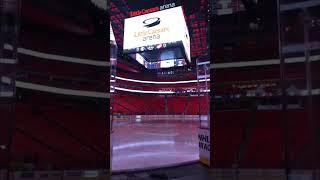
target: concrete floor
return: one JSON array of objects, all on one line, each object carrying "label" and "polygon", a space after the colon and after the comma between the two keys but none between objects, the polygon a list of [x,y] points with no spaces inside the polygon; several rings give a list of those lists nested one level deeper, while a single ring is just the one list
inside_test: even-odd
[{"label": "concrete floor", "polygon": [[199,159],[198,141],[197,136],[199,124],[197,121],[150,121],[148,122],[138,122],[119,125],[114,128],[114,132],[112,135],[113,152],[112,159],[112,172],[125,171],[133,171],[165,167],[196,161]]}]

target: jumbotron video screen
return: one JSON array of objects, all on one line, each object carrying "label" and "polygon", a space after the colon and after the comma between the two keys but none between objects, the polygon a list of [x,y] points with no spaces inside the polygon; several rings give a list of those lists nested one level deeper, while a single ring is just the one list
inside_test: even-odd
[{"label": "jumbotron video screen", "polygon": [[128,55],[146,68],[151,69],[167,68],[187,65],[191,61],[190,48],[190,38],[182,6],[161,10],[154,12],[132,17],[125,19],[124,34],[123,53]]}]

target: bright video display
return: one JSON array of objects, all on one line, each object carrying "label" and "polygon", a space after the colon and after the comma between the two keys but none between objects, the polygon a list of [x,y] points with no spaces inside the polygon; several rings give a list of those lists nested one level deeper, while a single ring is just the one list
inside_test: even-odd
[{"label": "bright video display", "polygon": [[174,66],[174,62],[176,61],[172,60],[164,60],[166,61],[161,61],[161,65],[160,63],[161,68],[175,67]]},{"label": "bright video display", "polygon": [[[139,16],[129,18],[125,19],[124,31],[124,35],[123,52],[126,54],[131,54],[140,53],[145,57],[146,61],[153,62],[165,60],[169,60],[185,58],[186,60],[190,62],[190,39],[188,30],[184,16],[182,7],[180,6],[178,7],[172,8]],[[175,52],[169,54],[166,50],[171,51],[173,48]],[[171,63],[173,66],[177,63]]]}]

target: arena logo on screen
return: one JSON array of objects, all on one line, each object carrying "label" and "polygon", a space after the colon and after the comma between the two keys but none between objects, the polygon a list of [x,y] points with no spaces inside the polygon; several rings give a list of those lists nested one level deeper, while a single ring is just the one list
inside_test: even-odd
[{"label": "arena logo on screen", "polygon": [[[170,32],[170,28],[168,27],[162,27],[164,28],[152,29],[151,29],[143,31],[134,32],[134,37],[142,37],[144,42],[145,41],[156,39],[160,39],[162,33],[165,33]],[[156,26],[155,24],[154,26]]]},{"label": "arena logo on screen", "polygon": [[160,10],[163,10],[176,7],[176,4],[174,3],[169,3],[171,4],[167,4],[160,6]]},{"label": "arena logo on screen", "polygon": [[144,26],[148,28],[156,26],[160,24],[161,20],[160,18],[156,17],[152,18],[150,18],[143,21]]},{"label": "arena logo on screen", "polygon": [[132,11],[129,12],[131,18],[132,17],[142,15],[155,12],[168,9],[171,8],[177,7],[176,6],[176,4],[175,3],[172,3],[168,4],[162,5],[158,7],[148,8],[150,9],[144,9],[140,10]]}]

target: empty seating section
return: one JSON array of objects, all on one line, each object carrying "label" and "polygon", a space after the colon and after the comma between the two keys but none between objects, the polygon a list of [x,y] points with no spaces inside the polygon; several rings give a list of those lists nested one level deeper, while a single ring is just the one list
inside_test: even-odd
[{"label": "empty seating section", "polygon": [[[265,110],[267,111],[257,111],[255,116],[253,112],[247,111],[221,111],[211,114],[213,126],[213,141],[214,167],[219,168],[232,168],[236,160],[240,147],[242,147],[244,152],[239,165],[240,168],[282,168],[284,161],[283,162],[284,131],[283,120],[280,111]],[[300,169],[309,168],[311,160],[310,152],[307,139],[308,134],[307,127],[307,115],[305,109],[288,110],[288,128],[289,134],[288,138],[289,162],[291,167]],[[255,119],[250,132],[247,127],[254,116]],[[247,141],[243,141],[243,136],[245,132],[248,133]]]},{"label": "empty seating section", "polygon": [[52,87],[56,87],[66,89],[80,90],[87,91],[108,92],[109,90],[105,77],[105,71],[102,66],[101,68],[91,67],[86,65],[72,64],[60,62],[56,62],[48,63],[44,61],[37,61],[32,58],[33,59],[32,63],[28,62],[24,62],[25,60],[23,57],[19,66],[19,68],[24,70],[18,73],[17,79],[20,81],[30,83],[43,85]]},{"label": "empty seating section", "polygon": [[168,108],[169,114],[182,114],[184,113],[184,109],[187,103],[187,98],[177,97],[170,97],[170,101],[168,98]]},{"label": "empty seating section", "polygon": [[155,81],[156,77],[156,76],[152,74],[148,75],[150,74],[146,75],[144,73],[144,75],[137,73],[128,73],[119,71],[118,73],[117,71],[117,76],[119,77],[131,79],[146,81]]},{"label": "empty seating section", "polygon": [[[116,95],[115,98],[115,104],[117,105],[115,108],[121,107],[126,109],[130,114],[139,113],[137,114],[142,113],[147,110],[146,109],[145,102],[144,103],[143,97],[137,96],[133,95],[135,96]],[[115,109],[115,111],[118,111],[118,109]]]},{"label": "empty seating section", "polygon": [[213,154],[215,158],[213,167],[224,168],[231,168],[235,160],[237,151],[239,150],[241,140],[244,127],[246,123],[250,118],[250,114],[247,112],[238,111],[240,112],[234,111],[236,112],[214,112],[211,116],[211,120],[213,124]]},{"label": "empty seating section", "polygon": [[[168,112],[166,112],[166,97],[157,95],[140,95],[125,93],[120,93],[114,96],[115,104],[115,112],[120,112],[134,114],[150,114],[155,115],[160,114],[158,115],[165,114],[178,114],[197,115],[199,111],[199,98],[196,96],[167,96],[167,103]],[[201,108],[205,108],[205,97],[200,97],[201,104]]]},{"label": "empty seating section", "polygon": [[[219,70],[214,71],[215,82],[229,82],[231,81],[235,82],[252,80],[271,79],[275,79],[279,78],[279,71],[273,67],[272,66],[270,67],[257,67],[251,68],[249,67],[242,70],[240,68],[240,70],[236,68],[231,68]],[[251,76],[254,72],[255,76]]]},{"label": "empty seating section", "polygon": [[[44,146],[36,142],[33,142],[33,140],[23,134],[16,132],[14,135],[13,152],[12,150],[13,160],[14,164],[16,164],[14,168],[18,169],[24,167],[22,167],[24,163],[31,163],[35,165],[33,166],[40,170],[55,168],[59,167],[60,168],[65,168],[69,165],[68,164],[72,163],[72,159],[69,159],[65,157],[61,158],[60,154],[50,150]],[[32,155],[33,155],[35,159],[32,159]],[[63,158],[63,162],[62,164],[62,160]]]},{"label": "empty seating section", "polygon": [[77,138],[82,140],[84,144],[92,146],[95,149],[100,152],[104,152],[105,145],[100,143],[104,141],[105,127],[102,126],[106,120],[102,118],[100,114],[90,110],[82,108],[77,108],[73,109],[69,108],[62,108],[50,107],[42,110],[43,112],[43,117],[56,122],[65,128],[66,131],[72,134]]},{"label": "empty seating section", "polygon": [[243,161],[240,167],[251,168],[257,167],[262,168],[281,168],[282,162],[281,164],[282,154],[282,146],[283,142],[281,137],[283,137],[281,133],[283,129],[281,129],[281,115],[280,111],[259,111],[256,115],[256,119],[252,126],[253,126],[252,130],[248,137],[248,143],[246,148],[246,152],[243,158]]},{"label": "empty seating section", "polygon": [[49,61],[49,62],[43,59],[30,56],[22,55],[21,56],[21,63],[19,64],[20,68],[24,70],[25,71],[32,71],[37,72],[44,73],[56,76],[63,76],[75,78],[88,78],[97,79],[102,78],[102,73],[105,73],[106,69],[103,67],[92,66],[83,64],[71,63],[64,62],[60,61]]},{"label": "empty seating section", "polygon": [[6,167],[7,163],[7,155],[6,151],[2,150],[0,152],[0,169],[4,169]]},{"label": "empty seating section", "polygon": [[176,81],[195,80],[197,79],[196,75],[194,72],[190,72],[190,73],[184,71],[183,74],[179,74],[173,75],[172,74],[165,76],[158,75],[153,73],[147,74],[143,73],[130,73],[120,72],[121,71],[117,72],[117,76],[124,78],[131,79],[146,81],[166,82],[171,81],[169,82]]},{"label": "empty seating section", "polygon": [[[107,113],[102,113],[92,101],[96,102],[98,100],[89,100],[76,97],[65,96],[57,101],[54,94],[17,88],[17,100],[14,111],[15,117],[9,121],[13,122],[14,131],[11,151],[13,168],[26,170],[26,164],[30,164],[29,169],[45,170],[92,169],[100,169],[107,164],[106,152],[108,152],[109,134],[107,127],[107,119],[102,115]],[[107,65],[108,56],[107,45],[104,39],[98,36],[88,36],[54,29],[50,30],[49,26],[45,25],[36,26],[30,20],[29,13],[38,10],[30,5],[25,4],[26,8],[23,8],[24,23],[19,38],[17,74],[17,81],[37,84],[66,89],[94,91],[105,93],[109,91],[108,80],[109,69]],[[8,128],[9,124],[8,110],[0,104],[0,169],[6,166],[6,147],[9,136]],[[87,14],[80,10],[80,16],[86,20],[82,24],[91,29]],[[5,46],[7,54],[13,52],[9,46]],[[104,66],[90,65],[101,61]],[[109,101],[103,98],[104,103]],[[25,12],[27,8],[30,12]]]},{"label": "empty seating section", "polygon": [[127,115],[131,114],[131,110],[126,107],[122,104],[116,103],[114,103],[113,108],[116,112],[116,113],[125,114],[129,114]]},{"label": "empty seating section", "polygon": [[[68,34],[59,34],[59,38],[56,33],[44,32],[39,31],[35,35],[34,31],[25,27],[21,34],[21,48],[19,48],[18,80],[33,83],[62,88],[83,90],[98,91],[105,92],[109,90],[106,80],[106,72],[110,70],[105,66],[99,66],[68,62],[72,58],[76,58],[86,60],[90,63],[90,60],[105,61],[108,53],[104,48],[105,41],[99,39],[79,37]],[[62,40],[65,45],[61,46],[61,40]],[[56,59],[51,59],[51,55]],[[73,45],[77,43],[77,47]],[[50,42],[49,44],[43,42]]]},{"label": "empty seating section", "polygon": [[139,100],[144,100],[145,102],[148,109],[146,109],[150,111],[149,112],[156,114],[164,114],[166,113],[165,106],[165,97],[156,96],[152,97],[146,96],[144,97],[142,97],[144,98]]},{"label": "empty seating section", "polygon": [[118,87],[135,90],[153,91],[157,91],[162,90],[167,91],[171,90],[172,91],[178,91],[182,89],[195,89],[197,88],[197,84],[196,82],[192,83],[180,84],[154,84],[148,83],[134,82],[123,80],[119,80],[119,78],[116,82]]},{"label": "empty seating section", "polygon": [[[275,46],[274,45],[274,41],[275,43],[276,39],[267,39],[269,40],[265,41],[259,45],[254,45],[246,43],[246,44],[242,43],[242,44],[236,47],[233,47],[229,49],[227,48],[213,48],[211,53],[214,54],[215,58],[215,63],[235,62],[235,61],[239,62],[240,61],[254,61],[264,59],[274,59],[274,57],[277,57],[277,50]],[[245,46],[247,47],[245,48],[241,48]],[[215,40],[218,41],[220,40]]]},{"label": "empty seating section", "polygon": [[310,131],[308,131],[308,126],[309,122],[306,109],[303,111],[291,111],[290,115],[289,113],[288,115],[289,123],[288,134],[289,144],[289,148],[291,151],[289,155],[290,165],[291,163],[293,168],[309,168],[311,164],[311,160],[309,155],[307,154],[310,154],[310,145],[308,140],[310,136]]},{"label": "empty seating section", "polygon": [[[92,168],[102,167],[105,162],[105,155],[107,143],[103,144],[106,138],[106,123],[100,113],[88,106],[85,108],[63,106],[63,103],[54,105],[42,104],[38,100],[36,104],[24,103],[20,103],[16,105],[16,115],[14,139],[12,148],[12,152],[15,162],[21,163],[26,161],[26,157],[32,157],[29,161],[38,169],[48,169],[57,167],[63,169],[80,169],[81,167]],[[50,104],[54,104],[52,101]]]},{"label": "empty seating section", "polygon": [[21,47],[32,50],[44,53],[53,54],[69,57],[74,57],[86,59],[98,60],[102,61],[106,59],[108,51],[106,51],[107,46],[105,40],[100,38],[93,38],[92,36],[88,36],[86,39],[84,35],[80,37],[69,33],[56,33],[52,32],[52,33],[45,31],[29,29],[25,27],[20,36],[20,41]]},{"label": "empty seating section", "polygon": [[[82,145],[77,142],[73,139],[64,134],[63,132],[44,120],[39,113],[32,114],[32,109],[28,108],[21,107],[17,107],[20,114],[17,118],[17,126],[18,132],[21,131],[26,134],[30,134],[31,137],[36,137],[44,143],[54,147],[65,153],[67,155],[76,159],[89,160],[95,156],[95,154],[91,152],[81,148]],[[86,154],[86,156],[82,155]]]},{"label": "empty seating section", "polygon": [[12,115],[10,112],[10,106],[5,104],[0,104],[0,125],[0,170],[2,166],[3,167],[6,167],[7,158],[7,151],[3,148],[7,146],[9,138],[9,123],[12,116]]}]

